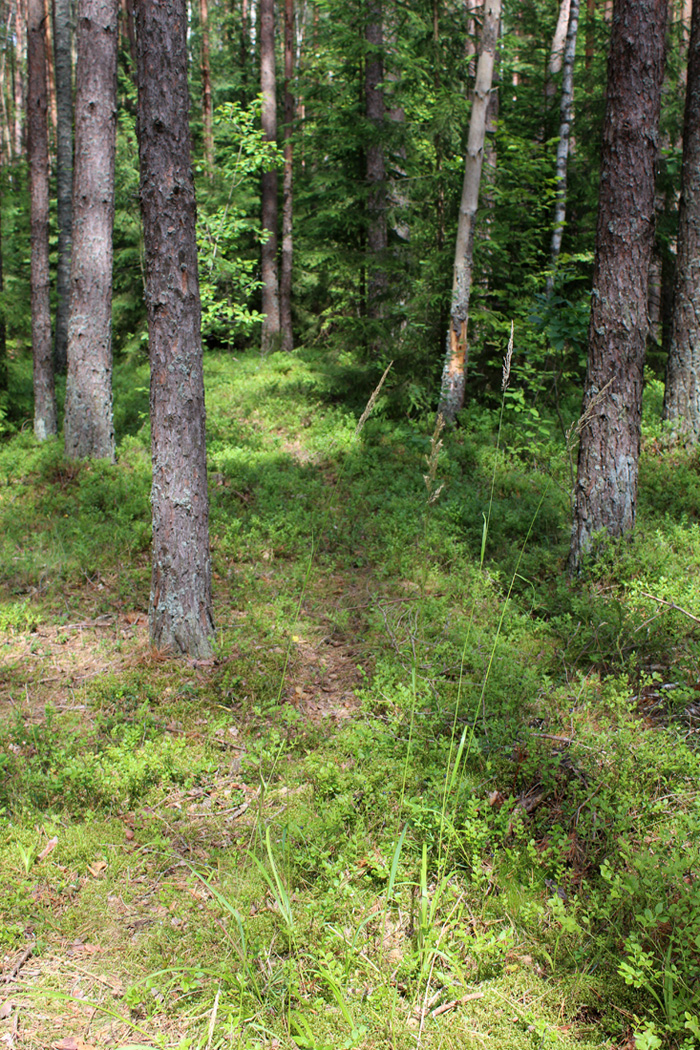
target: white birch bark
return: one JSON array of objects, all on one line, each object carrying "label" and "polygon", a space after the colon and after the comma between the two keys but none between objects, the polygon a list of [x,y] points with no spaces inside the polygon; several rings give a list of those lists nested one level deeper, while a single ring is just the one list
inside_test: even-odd
[{"label": "white birch bark", "polygon": [[439,410],[447,422],[452,421],[464,403],[467,357],[467,330],[472,279],[474,235],[483,162],[487,114],[492,84],[502,0],[485,0],[483,26],[472,106],[455,253],[451,312],[441,390]]}]

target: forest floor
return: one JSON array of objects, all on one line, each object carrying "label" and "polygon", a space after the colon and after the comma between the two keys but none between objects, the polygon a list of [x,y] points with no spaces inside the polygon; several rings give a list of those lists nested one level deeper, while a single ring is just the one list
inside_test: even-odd
[{"label": "forest floor", "polygon": [[363,403],[348,407],[338,394],[354,380],[313,360],[275,356],[266,361],[207,358],[208,432],[217,644],[210,661],[177,660],[148,646],[149,466],[145,366],[122,365],[115,413],[121,436],[118,464],[66,464],[58,444],[39,446],[24,432],[0,446],[0,992],[0,1040],[6,1048],[247,1047],[294,1048],[609,1048],[700,1047],[700,810],[697,708],[700,674],[697,633],[700,497],[697,457],[666,450],[653,399],[648,402],[639,527],[632,542],[604,551],[596,570],[574,587],[565,580],[569,461],[557,437],[524,438],[521,419],[507,420],[497,447],[497,412],[468,409],[457,432],[431,440],[431,422],[392,421],[390,401],[381,401],[359,437],[354,431]]}]

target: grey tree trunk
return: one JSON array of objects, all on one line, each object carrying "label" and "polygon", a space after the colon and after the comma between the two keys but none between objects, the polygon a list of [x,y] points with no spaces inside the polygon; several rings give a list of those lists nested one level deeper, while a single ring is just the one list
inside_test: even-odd
[{"label": "grey tree trunk", "polygon": [[684,123],[680,210],[675,283],[663,416],[673,424],[674,439],[689,446],[696,445],[700,439],[700,305],[697,298],[700,285],[700,0],[694,0],[692,7],[691,30],[688,57],[686,98]]},{"label": "grey tree trunk", "polygon": [[56,287],[57,301],[55,331],[55,365],[58,372],[65,372],[67,364],[67,351],[70,287],[73,169],[73,117],[71,0],[54,0],[54,50],[57,116],[56,159],[57,214],[58,236],[58,256],[56,276]]},{"label": "grey tree trunk", "polygon": [[573,76],[579,16],[579,0],[569,0],[569,19],[564,50],[561,100],[560,111],[560,127],[556,161],[556,182],[554,224],[550,252],[550,273],[547,279],[547,294],[552,295],[554,274],[560,252],[566,218],[567,192],[567,172],[573,110]]},{"label": "grey tree trunk", "polygon": [[[382,84],[384,79],[383,56],[383,17],[382,0],[367,0],[365,79],[365,112],[370,130],[366,154],[366,175],[368,190],[367,263],[367,316],[370,321],[379,322],[383,316],[387,287],[386,262],[387,236],[387,200],[386,171],[383,138],[385,107]],[[370,348],[375,351],[380,350],[381,334],[376,328],[370,332]]]},{"label": "grey tree trunk", "polygon": [[[279,348],[281,332],[280,327],[279,281],[277,256],[278,242],[277,231],[278,213],[277,190],[278,184],[277,173],[275,169],[262,173],[262,229],[267,238],[262,246],[262,312],[265,316],[262,326],[261,343],[261,353],[266,354]],[[260,0],[260,46],[262,109],[262,126],[266,141],[275,143],[277,134],[274,11],[274,0]]]},{"label": "grey tree trunk", "polygon": [[24,61],[25,42],[26,0],[16,0],[15,15],[14,64],[13,77],[13,93],[14,97],[13,114],[13,129],[14,151],[16,156],[22,156],[24,143],[23,128],[23,117],[25,110],[25,85],[22,73]]},{"label": "grey tree trunk", "polygon": [[545,95],[548,99],[553,97],[555,93],[555,78],[562,69],[564,59],[565,43],[567,35],[567,28],[570,23],[570,12],[571,0],[561,0],[556,28],[552,41],[545,85]]},{"label": "grey tree trunk", "polygon": [[281,349],[286,352],[291,352],[294,345],[292,319],[293,225],[293,151],[292,138],[295,104],[292,86],[294,71],[293,33],[294,27],[294,0],[285,0],[284,15],[284,164],[283,187],[282,243],[280,278],[280,303]]},{"label": "grey tree trunk", "polygon": [[118,0],[79,0],[77,30],[75,169],[75,180],[70,312],[65,413],[65,450],[68,458],[115,458],[115,446],[112,408],[112,246],[117,98]]},{"label": "grey tree trunk", "polygon": [[590,326],[588,366],[583,397],[583,424],[580,440],[569,567],[571,573],[577,572],[595,537],[602,533],[618,538],[634,526],[636,512],[643,374],[647,327],[648,274],[654,234],[655,169],[667,18],[667,0],[616,0],[610,45]]},{"label": "grey tree trunk", "polygon": [[140,192],[144,234],[146,295],[151,368],[152,486],[153,542],[149,626],[152,644],[202,660],[211,654],[213,633],[205,435],[205,415],[196,229],[196,205],[190,153],[186,0],[137,0],[135,7],[137,36],[138,128],[140,164]]},{"label": "grey tree trunk", "polygon": [[443,370],[439,411],[447,422],[452,422],[464,403],[468,344],[467,334],[472,277],[474,234],[483,162],[486,122],[492,82],[502,0],[485,0],[483,25],[473,98],[454,261],[452,301],[445,362]]},{"label": "grey tree trunk", "polygon": [[27,114],[31,225],[31,307],[34,402],[34,431],[38,440],[42,441],[57,433],[57,424],[51,332],[49,270],[49,189],[46,66],[46,18],[43,0],[27,0],[27,61],[28,71]]}]

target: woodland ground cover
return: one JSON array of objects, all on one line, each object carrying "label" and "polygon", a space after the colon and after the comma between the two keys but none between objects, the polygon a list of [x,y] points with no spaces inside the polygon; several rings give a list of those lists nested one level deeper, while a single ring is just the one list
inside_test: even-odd
[{"label": "woodland ground cover", "polygon": [[[382,392],[360,434],[355,430],[366,399],[356,373],[336,357],[206,356],[212,544],[218,633],[215,660],[188,664],[148,648],[146,626],[150,534],[147,366],[134,359],[116,365],[117,464],[65,462],[60,445],[15,432],[0,446],[0,660],[1,947],[5,980],[0,1022],[7,1045],[240,1047],[694,1047],[700,1045],[700,942],[697,580],[700,545],[698,454],[668,449],[660,417],[661,386],[648,377],[638,526],[628,541],[606,547],[584,579],[566,582],[572,464],[563,433],[575,414],[560,405],[562,424],[521,392],[517,365],[499,433],[499,407],[469,406],[455,431],[431,436],[434,420],[396,418],[390,392]],[[14,361],[12,404],[29,394],[25,362]]]}]

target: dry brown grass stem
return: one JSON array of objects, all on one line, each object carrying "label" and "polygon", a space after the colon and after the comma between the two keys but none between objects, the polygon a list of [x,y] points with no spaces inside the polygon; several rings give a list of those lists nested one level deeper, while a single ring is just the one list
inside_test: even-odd
[{"label": "dry brown grass stem", "polygon": [[393,364],[393,359],[387,367],[382,376],[377,386],[371,395],[367,404],[358,422],[355,432],[355,438],[359,435],[374,407],[382,387]]}]

